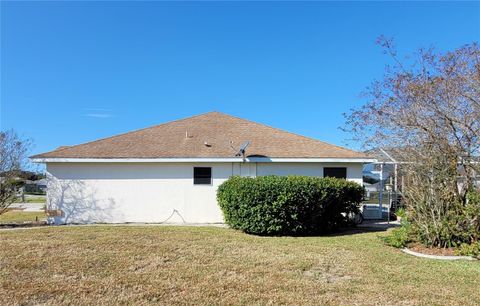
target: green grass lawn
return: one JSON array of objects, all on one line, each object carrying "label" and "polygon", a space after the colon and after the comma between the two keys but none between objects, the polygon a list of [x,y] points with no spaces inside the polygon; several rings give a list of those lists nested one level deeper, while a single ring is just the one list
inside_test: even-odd
[{"label": "green grass lawn", "polygon": [[22,198],[20,197],[15,200],[16,203],[23,203],[21,202],[28,203],[46,203],[46,197],[44,196],[26,196],[25,199],[25,201],[22,201]]},{"label": "green grass lawn", "polygon": [[21,223],[31,221],[35,221],[37,216],[39,221],[47,220],[44,212],[27,212],[20,210],[10,210],[0,215],[0,224],[3,223]]},{"label": "green grass lawn", "polygon": [[260,237],[247,235],[230,229],[209,227],[137,226],[65,226],[0,231],[0,277],[1,287],[0,304],[110,304],[196,304],[211,305],[264,304],[317,305],[324,304],[339,305],[423,305],[427,304],[448,305],[478,305],[480,301],[480,262],[448,262],[416,258],[384,245],[378,237],[386,233],[362,233],[322,237]]},{"label": "green grass lawn", "polygon": [[46,197],[44,196],[32,196],[30,197],[26,197],[25,202],[28,203],[46,203]]}]

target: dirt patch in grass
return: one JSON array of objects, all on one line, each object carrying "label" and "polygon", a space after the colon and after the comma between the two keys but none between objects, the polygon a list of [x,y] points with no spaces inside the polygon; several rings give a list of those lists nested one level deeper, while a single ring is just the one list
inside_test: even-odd
[{"label": "dirt patch in grass", "polygon": [[352,276],[347,274],[346,272],[339,269],[335,266],[331,266],[329,265],[325,266],[321,265],[323,266],[314,267],[310,269],[304,271],[303,274],[305,277],[310,278],[326,283],[333,283],[350,280],[352,279]]},{"label": "dirt patch in grass", "polygon": [[145,226],[51,226],[42,228],[0,231],[0,305],[39,304],[58,305],[113,304],[136,305],[155,304],[178,305],[192,304],[205,305],[271,304],[312,305],[326,304],[333,305],[423,305],[428,304],[451,305],[478,305],[480,301],[480,264],[476,262],[446,262],[416,258],[384,245],[376,233],[319,237],[256,237],[225,228],[201,227]]}]

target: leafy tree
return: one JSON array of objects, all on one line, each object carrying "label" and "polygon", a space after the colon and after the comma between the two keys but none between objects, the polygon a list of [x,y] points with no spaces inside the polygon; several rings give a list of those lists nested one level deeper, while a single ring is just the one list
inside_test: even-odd
[{"label": "leafy tree", "polygon": [[479,155],[480,149],[480,50],[477,44],[473,43],[448,52],[438,52],[433,49],[421,49],[408,59],[399,58],[391,40],[381,36],[378,42],[395,63],[387,68],[383,80],[375,82],[366,91],[367,103],[346,115],[346,130],[351,132],[355,139],[363,143],[366,149],[382,147],[397,150],[397,159],[403,162],[402,171],[405,176],[405,200],[408,207],[409,219],[420,240],[428,245],[443,246],[455,245],[464,242],[470,243],[479,239],[479,217],[468,212],[479,210],[468,199],[470,193],[475,191],[475,177],[480,171]]},{"label": "leafy tree", "polygon": [[14,130],[9,130],[5,131],[0,131],[0,214],[4,213],[7,209],[14,201],[17,193],[22,184],[22,180],[18,180],[18,173],[24,168],[26,160],[26,155],[31,143],[29,140],[21,139]]}]

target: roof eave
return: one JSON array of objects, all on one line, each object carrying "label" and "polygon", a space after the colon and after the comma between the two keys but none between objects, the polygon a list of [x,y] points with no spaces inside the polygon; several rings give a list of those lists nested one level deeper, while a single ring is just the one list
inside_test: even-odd
[{"label": "roof eave", "polygon": [[158,163],[193,162],[204,162],[208,163],[217,162],[278,162],[287,163],[291,162],[310,163],[371,163],[376,162],[376,159],[365,157],[327,157],[305,158],[287,158],[281,157],[277,158],[273,157],[247,157],[245,161],[240,157],[201,157],[179,158],[75,158],[53,157],[46,157],[32,156],[31,158],[32,162],[39,163]]}]

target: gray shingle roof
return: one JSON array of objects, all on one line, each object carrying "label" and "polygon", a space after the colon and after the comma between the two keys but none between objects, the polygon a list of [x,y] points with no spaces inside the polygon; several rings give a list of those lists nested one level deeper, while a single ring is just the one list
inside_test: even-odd
[{"label": "gray shingle roof", "polygon": [[208,113],[186,118],[131,132],[74,146],[62,147],[53,151],[32,156],[32,158],[165,158],[234,157],[237,149],[247,140],[251,142],[246,152],[246,156],[266,156],[272,158],[364,158],[369,157],[364,153],[357,152],[348,149],[250,121],[217,112]]}]

